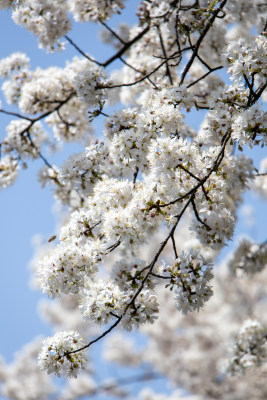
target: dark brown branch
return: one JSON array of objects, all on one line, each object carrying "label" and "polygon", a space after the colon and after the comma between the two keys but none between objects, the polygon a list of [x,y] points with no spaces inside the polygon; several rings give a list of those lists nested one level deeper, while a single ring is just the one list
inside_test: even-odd
[{"label": "dark brown branch", "polygon": [[115,88],[124,87],[132,86],[136,85],[136,84],[141,82],[148,78],[160,69],[163,65],[167,63],[168,60],[165,60],[160,64],[151,72],[147,74],[143,77],[138,80],[134,81],[134,82],[122,84],[106,86],[107,85],[103,85],[102,88],[106,88],[111,89]]},{"label": "dark brown branch", "polygon": [[255,104],[255,103],[260,97],[263,92],[267,87],[267,80],[263,85],[258,88],[255,93],[254,100],[253,100],[251,105]]},{"label": "dark brown branch", "polygon": [[267,176],[267,172],[265,173],[258,173],[253,175],[253,177]]},{"label": "dark brown branch", "polygon": [[[29,132],[29,130],[27,130],[27,136],[30,142],[32,147],[33,147],[37,154],[43,161],[47,167],[51,168],[55,173],[56,175],[56,170],[54,168],[43,155],[39,149],[36,146],[33,141],[31,136]],[[62,186],[58,180],[57,178],[53,180],[57,181],[55,182],[58,184]]]},{"label": "dark brown branch", "polygon": [[109,118],[110,116],[102,111],[101,110],[99,114]]},{"label": "dark brown branch", "polygon": [[165,276],[161,275],[151,272],[150,275],[157,278],[162,279],[170,280],[172,278],[169,276]]},{"label": "dark brown branch", "polygon": [[[144,72],[141,71],[137,69],[127,62],[121,57],[119,57],[119,60],[124,64],[135,71],[136,72],[142,75],[145,75]],[[152,84],[155,89],[159,89],[158,88],[154,82],[148,77],[147,80]]]},{"label": "dark brown branch", "polygon": [[101,19],[99,22],[113,35],[116,39],[124,45],[127,43],[111,28],[104,22]]},{"label": "dark brown branch", "polygon": [[191,203],[195,214],[196,218],[200,223],[206,227],[209,232],[211,229],[200,217],[198,213],[194,199],[195,196],[194,196]]},{"label": "dark brown branch", "polygon": [[[200,81],[207,77],[210,74],[215,71],[223,68],[223,66],[218,66],[220,67],[216,67],[211,69],[206,73],[202,76],[190,84],[186,86],[188,87],[186,88],[189,88],[196,84]],[[200,108],[199,106],[198,108]]]},{"label": "dark brown branch", "polygon": [[176,12],[175,23],[175,30],[176,42],[179,54],[180,52],[181,54],[181,47],[179,39],[177,25],[178,27],[179,15],[179,10],[178,8]]},{"label": "dark brown branch", "polygon": [[54,112],[56,112],[73,97],[75,93],[71,93],[65,100],[61,101],[54,101],[54,103],[58,103],[58,105],[52,110],[50,110],[42,114],[35,118],[24,118],[30,121],[30,123],[25,129],[20,132],[20,135],[22,135],[28,131],[34,124],[36,122],[46,117]]},{"label": "dark brown branch", "polygon": [[250,107],[252,99],[252,97],[255,98],[255,93],[253,89],[254,81],[254,75],[252,75],[252,81],[250,84],[249,80],[245,74],[243,76],[246,83],[249,89],[249,95],[247,103],[247,107]]},{"label": "dark brown branch", "polygon": [[[54,103],[58,103],[56,107],[53,110],[45,112],[37,117],[33,118],[25,117],[23,115],[6,111],[4,110],[0,110],[0,112],[2,112],[9,115],[13,115],[18,117],[29,121],[29,125],[25,128],[19,133],[22,137],[25,133],[30,141],[32,147],[33,147],[37,154],[44,162],[48,167],[53,169],[56,172],[53,167],[43,155],[40,150],[36,147],[32,139],[30,134],[30,130],[34,123],[44,118],[54,112],[58,112],[61,107],[65,104],[73,97],[75,93],[71,93],[65,100],[58,102],[60,101],[54,101]],[[55,179],[56,183],[61,185],[59,181]]]},{"label": "dark brown branch", "polygon": [[119,239],[116,243],[108,247],[106,253],[104,254],[108,254],[110,253],[115,249],[121,244],[121,242]]},{"label": "dark brown branch", "polygon": [[71,45],[84,57],[90,61],[98,65],[99,66],[103,65],[99,62],[90,57],[75,43],[73,41],[69,36],[66,35],[64,36]]},{"label": "dark brown branch", "polygon": [[176,51],[171,55],[167,57],[153,55],[154,58],[162,59],[163,60],[167,60],[169,61],[175,59],[182,56],[180,55],[185,51],[189,50],[193,50],[192,47],[193,46],[188,46],[178,51]]},{"label": "dark brown branch", "polygon": [[185,168],[182,164],[178,164],[175,168],[176,170],[176,168],[180,168],[185,172],[191,176],[193,178],[199,182],[201,182],[201,179],[196,176],[191,172]]},{"label": "dark brown branch", "polygon": [[122,316],[120,316],[109,328],[96,338],[84,346],[76,350],[68,352],[65,353],[64,356],[71,354],[73,354],[84,350],[88,348],[93,344],[97,342],[104,337],[114,329],[120,322],[122,318]]},{"label": "dark brown branch", "polygon": [[171,235],[171,239],[174,253],[175,255],[175,259],[179,258],[178,257],[176,246],[174,235],[175,234]]},{"label": "dark brown branch", "polygon": [[135,185],[137,178],[139,170],[139,168],[137,167],[135,167],[135,171],[133,177],[133,184]]},{"label": "dark brown branch", "polygon": [[0,112],[7,115],[15,116],[19,118],[27,120],[31,122],[32,120],[32,118],[24,116],[18,113],[7,111],[3,109],[0,109]]},{"label": "dark brown branch", "polygon": [[136,299],[143,289],[145,284],[155,265],[160,255],[164,249],[168,242],[171,237],[173,236],[177,226],[191,201],[191,197],[187,202],[178,216],[176,216],[177,221],[175,223],[169,233],[166,239],[162,242],[160,247],[149,266],[148,267],[148,271],[141,283],[140,287],[139,288],[136,292],[131,301],[127,306],[123,314],[123,316],[125,315],[129,307],[134,303]]},{"label": "dark brown branch", "polygon": [[[160,26],[157,26],[158,31],[159,35],[160,42],[163,54],[166,60],[168,60],[167,54],[166,51],[162,36],[160,28]],[[173,82],[170,69],[169,66],[168,61],[166,63],[166,74],[168,77],[171,85],[173,85]]]},{"label": "dark brown branch", "polygon": [[137,35],[130,41],[125,44],[118,52],[111,57],[105,62],[101,64],[104,68],[105,67],[112,63],[115,60],[120,58],[129,48],[146,34],[149,30],[150,29],[148,25],[146,28]]},{"label": "dark brown branch", "polygon": [[76,124],[69,122],[64,119],[60,113],[60,110],[59,109],[56,111],[59,118],[62,122],[63,123],[68,127],[73,126]]},{"label": "dark brown branch", "polygon": [[227,1],[228,0],[223,0],[220,6],[216,9],[207,23],[204,29],[198,39],[194,47],[193,53],[190,58],[182,74],[182,76],[180,81],[180,85],[182,85],[185,79],[188,72],[192,65],[194,60],[197,55],[200,46],[202,42],[218,15],[225,5]]},{"label": "dark brown branch", "polygon": [[[197,53],[196,56],[199,61],[210,71],[212,68],[205,62],[201,56]],[[193,49],[194,49],[194,45],[192,43],[190,36],[188,36],[188,40],[192,48]]]}]

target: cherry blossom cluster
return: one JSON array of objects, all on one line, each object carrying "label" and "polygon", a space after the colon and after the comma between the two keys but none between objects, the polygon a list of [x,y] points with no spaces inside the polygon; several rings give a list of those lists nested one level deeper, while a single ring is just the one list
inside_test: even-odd
[{"label": "cherry blossom cluster", "polygon": [[14,104],[18,103],[21,94],[21,90],[22,86],[25,82],[29,81],[31,74],[29,70],[29,58],[23,53],[17,52],[12,54],[8,57],[4,58],[0,61],[0,76],[6,80],[2,85],[2,89],[4,93],[6,100],[9,104]]},{"label": "cherry blossom cluster", "polygon": [[19,168],[18,162],[9,155],[6,156],[1,158],[0,163],[0,189],[6,188],[8,186],[12,184],[15,180],[18,174]]},{"label": "cherry blossom cluster", "polygon": [[267,334],[266,329],[259,321],[255,320],[246,320],[243,324],[240,330],[235,339],[232,351],[233,355],[230,361],[227,369],[229,373],[234,374],[241,373],[245,373],[247,369],[260,365],[264,362],[266,362],[267,354]]},{"label": "cherry blossom cluster", "polygon": [[81,99],[87,106],[91,108],[96,108],[98,105],[102,110],[103,102],[106,96],[106,91],[104,87],[108,82],[105,76],[104,69],[96,67],[95,64],[92,63],[89,68],[78,73],[73,82],[76,90],[78,94]]},{"label": "cherry blossom cluster", "polygon": [[56,2],[49,0],[44,0],[40,1],[36,0],[19,1],[11,0],[1,0],[0,5],[0,9],[13,7],[12,17],[15,23],[24,27],[38,37],[39,47],[46,48],[51,51],[64,48],[64,45],[58,40],[66,35],[71,28],[71,20],[68,14],[68,10],[72,14],[75,20],[85,22],[91,21],[95,22],[109,19],[113,13],[120,13],[120,10],[124,8],[124,0],[88,0],[84,1],[78,0],[60,0]]},{"label": "cherry blossom cluster", "polygon": [[239,269],[243,270],[246,273],[251,275],[261,271],[267,266],[267,243],[265,242],[258,244],[248,239],[243,239],[240,243],[234,254],[234,255],[229,264],[230,268],[234,271],[236,271]]},{"label": "cherry blossom cluster", "polygon": [[175,260],[175,264],[171,266],[163,267],[163,272],[170,275],[170,282],[166,286],[168,287],[176,293],[177,308],[185,314],[192,311],[201,309],[207,300],[212,296],[213,292],[209,282],[213,277],[212,266],[208,265],[200,254],[195,251],[193,251],[186,253],[182,252],[180,256]]},{"label": "cherry blossom cluster", "polygon": [[120,168],[124,165],[125,173],[127,169],[134,170],[136,166],[142,173],[148,166],[147,154],[149,151],[149,146],[153,145],[153,139],[157,140],[157,138],[163,135],[184,137],[193,136],[193,132],[184,121],[184,118],[178,106],[190,109],[193,105],[193,99],[184,87],[176,87],[168,89],[164,89],[154,94],[151,99],[144,99],[142,106],[137,108],[125,109],[115,114],[107,120],[105,133],[110,142],[110,154],[115,164]]},{"label": "cherry blossom cluster", "polygon": [[28,69],[29,65],[29,59],[26,55],[26,54],[19,52],[15,52],[17,53],[12,53],[9,57],[1,59],[0,64],[0,76],[3,77],[7,77],[12,73],[14,73],[24,69]]},{"label": "cherry blossom cluster", "polygon": [[65,375],[71,377],[77,377],[77,374],[80,369],[85,367],[87,359],[85,352],[74,352],[79,348],[83,347],[84,343],[78,332],[72,331],[67,332],[63,331],[64,332],[59,332],[52,337],[45,339],[39,356],[39,365],[41,370],[45,370],[49,374],[53,373],[59,376]]},{"label": "cherry blossom cluster", "polygon": [[[145,325],[140,327],[141,331],[145,333],[148,344],[145,348],[139,348],[136,343],[131,343],[127,335],[117,332],[108,337],[105,354],[108,361],[121,365],[134,367],[137,372],[143,366],[151,365],[156,373],[168,377],[174,387],[184,387],[185,391],[198,396],[201,400],[226,399],[249,400],[254,397],[264,399],[266,392],[266,362],[262,362],[257,368],[250,368],[245,375],[239,373],[232,376],[225,374],[225,359],[229,349],[231,340],[245,320],[251,318],[252,311],[255,319],[259,319],[262,325],[266,327],[266,315],[264,311],[266,306],[266,285],[267,271],[251,276],[246,275],[234,276],[225,263],[216,266],[214,281],[214,295],[206,304],[204,309],[196,313],[184,314],[175,312],[177,305],[172,293],[162,286],[158,288],[157,295],[161,306],[158,319],[154,325]],[[182,249],[188,240],[182,241],[182,236],[178,244]]]},{"label": "cherry blossom cluster", "polygon": [[236,42],[237,41],[231,41],[226,50],[225,56],[229,67],[228,66],[227,72],[231,74],[233,79],[241,81],[245,75],[247,79],[251,78],[256,74],[262,75],[263,77],[267,77],[267,70],[266,66],[267,62],[267,47],[266,36],[261,35],[248,41],[244,39],[240,39]]},{"label": "cherry blossom cluster", "polygon": [[[45,122],[52,127],[55,139],[61,142],[79,141],[92,134],[92,129],[86,115],[86,105],[78,99],[73,83],[75,77],[79,71],[89,67],[88,60],[75,59],[64,68],[51,67],[46,70],[38,68],[34,71],[29,71],[29,60],[23,53],[15,53],[1,61],[0,68],[0,74],[5,80],[2,87],[8,103],[16,103],[22,112],[28,112],[32,115],[41,113],[48,114]],[[10,122],[6,129],[7,135],[2,142],[2,152],[10,155],[11,164],[19,166],[18,161],[24,162],[30,158],[37,158],[41,153],[41,149],[45,143],[52,149],[56,148],[45,131],[42,123],[39,119],[23,118],[18,114],[19,118]],[[66,197],[70,190],[63,185],[59,185],[55,173],[56,168],[49,167],[52,173],[46,175],[48,179],[57,184],[57,189]],[[15,177],[13,173],[13,178],[5,179],[4,187],[14,182]],[[5,177],[9,169],[5,167]]]},{"label": "cherry blossom cluster", "polygon": [[233,133],[232,138],[238,141],[240,146],[243,147],[247,143],[251,146],[261,144],[263,148],[267,144],[267,131],[266,112],[256,105],[244,111],[236,115],[233,121],[232,127]]},{"label": "cherry blossom cluster", "polygon": [[245,0],[232,0],[231,2],[227,2],[225,7],[226,13],[225,20],[230,23],[234,23],[238,26],[233,28],[232,34],[237,34],[236,38],[237,37],[243,36],[250,36],[249,28],[255,24],[260,32],[261,31],[266,11],[266,6],[261,3],[261,0],[256,0],[252,2]]},{"label": "cherry blossom cluster", "polygon": [[[71,62],[67,63],[65,68],[53,67],[46,69],[37,68],[32,74],[30,82],[25,82],[21,89],[21,96],[18,105],[21,111],[26,113],[35,114],[55,110],[55,105],[62,104],[63,105],[75,95],[75,89],[73,85],[74,77],[81,71],[89,67],[89,61],[75,58]],[[62,117],[62,122],[64,122],[64,113]],[[66,122],[73,122],[66,118]],[[81,104],[76,102],[78,108]],[[72,106],[72,113],[74,109]]]},{"label": "cherry blossom cluster", "polygon": [[29,121],[21,120],[13,120],[6,128],[7,134],[6,138],[2,141],[2,148],[4,153],[10,153],[14,152],[23,158],[31,157],[34,158],[38,157],[38,153],[40,150],[41,145],[47,138],[41,123],[39,122],[35,123],[32,127]]},{"label": "cherry blossom cluster", "polygon": [[152,294],[149,290],[143,290],[139,297],[134,301],[131,302],[131,298],[134,298],[135,291],[123,291],[115,284],[110,281],[108,282],[97,280],[99,281],[92,286],[85,289],[81,302],[81,310],[82,314],[87,320],[91,320],[96,323],[105,324],[111,322],[114,318],[120,318],[122,327],[127,330],[131,330],[134,326],[139,327],[140,324],[148,323],[152,324],[157,317],[158,309],[158,304],[156,296]]},{"label": "cherry blossom cluster", "polygon": [[83,152],[71,155],[61,166],[61,168],[54,166],[44,166],[39,172],[39,180],[42,186],[52,185],[54,189],[54,196],[61,203],[69,206],[74,209],[79,208],[82,204],[87,196],[91,195],[96,182],[99,181],[110,166],[109,163],[108,150],[102,141],[100,144],[97,139],[94,144],[87,146]]},{"label": "cherry blossom cluster", "polygon": [[53,51],[55,49],[55,45],[59,45],[58,39],[67,33],[70,29],[71,25],[67,13],[65,2],[64,0],[60,0],[56,2],[49,0],[37,1],[39,0],[31,0],[27,1],[19,2],[17,7],[15,8],[12,15],[14,22],[25,27],[28,30],[34,33],[38,38],[40,47],[46,47]]},{"label": "cherry blossom cluster", "polygon": [[95,22],[99,21],[104,21],[110,18],[113,13],[120,13],[120,10],[124,8],[124,0],[68,0],[68,3],[70,11],[73,15],[76,21],[86,22],[91,21]]},{"label": "cherry blossom cluster", "polygon": [[75,96],[68,101],[59,108],[61,109],[56,112],[52,113],[46,118],[46,122],[53,130],[54,135],[55,139],[59,142],[69,142],[82,141],[94,132],[86,116],[86,105],[82,102]]},{"label": "cherry blossom cluster", "polygon": [[61,166],[58,174],[58,178],[63,185],[68,185],[74,190],[85,197],[92,193],[94,186],[97,181],[101,180],[107,168],[108,151],[103,142],[99,143],[97,142],[87,147],[86,147],[84,152],[78,154],[74,154],[67,160]]}]

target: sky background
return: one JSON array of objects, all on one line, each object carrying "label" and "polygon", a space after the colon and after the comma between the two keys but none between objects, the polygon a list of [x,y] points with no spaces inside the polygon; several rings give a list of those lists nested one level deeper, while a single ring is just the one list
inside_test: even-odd
[{"label": "sky background", "polygon": [[[37,335],[51,335],[51,328],[40,320],[37,310],[37,303],[43,296],[40,292],[32,291],[29,286],[30,271],[27,266],[33,255],[32,239],[35,234],[42,234],[48,240],[55,232],[56,221],[52,211],[54,203],[51,190],[47,188],[43,189],[37,181],[37,172],[44,164],[38,160],[28,164],[29,168],[20,172],[19,176],[14,185],[0,192],[0,234],[1,268],[0,291],[1,298],[0,305],[1,324],[0,335],[0,353],[8,362],[12,361],[14,352],[18,351],[25,343],[29,342]],[[24,29],[14,24],[11,18],[11,13],[4,10],[0,12],[0,58],[4,58],[16,51],[24,52],[30,57],[32,69],[38,66],[43,68],[54,65],[59,66],[64,66],[66,60],[71,59],[78,53],[67,44],[67,50],[61,53],[48,54],[43,50],[39,50],[36,37]],[[240,218],[236,231],[236,237],[243,231],[258,241],[266,239],[267,214],[264,202],[248,193],[245,197],[245,205],[254,207],[254,215],[255,225],[248,227],[244,205],[239,212]],[[105,46],[97,39],[96,26],[92,24],[75,24],[73,31],[69,33],[70,37],[79,44],[81,48],[102,62],[115,52],[111,47]],[[50,162],[59,163],[74,151],[78,152],[81,147],[69,144],[63,154],[55,158],[49,157]],[[135,10],[139,1],[129,1],[124,20],[134,22],[136,21]],[[264,150],[258,149],[251,151],[247,151],[247,155],[252,155],[255,160],[255,165],[259,168],[259,160],[264,157]],[[6,136],[5,129],[9,119],[0,113],[0,142]],[[197,129],[200,120],[196,119],[190,123]],[[111,26],[115,26],[120,19],[116,17],[111,21]],[[220,258],[224,259],[229,249],[224,250]],[[13,107],[9,105],[2,108],[14,111]],[[97,129],[101,129],[99,122]]]}]

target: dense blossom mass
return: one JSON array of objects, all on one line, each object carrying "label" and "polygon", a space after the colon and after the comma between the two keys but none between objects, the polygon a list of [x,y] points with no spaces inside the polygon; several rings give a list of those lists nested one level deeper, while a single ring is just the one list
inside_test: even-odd
[{"label": "dense blossom mass", "polygon": [[[0,76],[3,80],[2,88],[7,107],[1,105],[0,112],[11,117],[6,129],[6,135],[1,141],[0,190],[14,183],[21,169],[38,157],[45,163],[39,173],[41,186],[51,185],[56,200],[67,212],[58,229],[34,260],[35,285],[54,301],[41,307],[46,319],[59,328],[55,335],[44,340],[38,358],[40,370],[78,380],[69,382],[57,399],[69,400],[106,391],[109,395],[128,397],[118,385],[112,384],[97,388],[85,350],[118,327],[128,331],[138,327],[148,335],[148,348],[142,353],[136,352],[123,336],[112,336],[106,348],[106,357],[115,363],[136,366],[149,362],[154,368],[149,376],[163,375],[192,394],[191,400],[217,399],[238,400],[266,399],[267,393],[261,378],[254,398],[248,385],[255,385],[254,369],[266,369],[267,353],[267,320],[260,312],[267,299],[258,274],[266,281],[267,244],[243,237],[226,264],[215,269],[217,255],[233,237],[240,205],[246,190],[251,189],[267,198],[266,157],[260,164],[251,157],[250,150],[258,145],[259,153],[267,142],[267,131],[265,110],[267,66],[266,5],[260,0],[144,0],[137,4],[137,23],[131,26],[123,22],[113,29],[110,20],[113,14],[123,14],[128,1],[120,0],[40,0],[0,0],[0,9],[8,8],[14,21],[37,36],[39,47],[53,53],[71,45],[78,54],[63,67],[31,68],[29,57],[20,51],[0,60]],[[113,55],[102,62],[85,52],[69,36],[72,25],[78,22],[101,24],[103,41],[113,46]],[[73,154],[61,165],[51,165],[47,149],[55,151],[70,142],[80,142],[83,150]],[[23,385],[11,390],[12,372],[2,373],[2,363],[0,369],[4,395],[23,400]],[[137,398],[147,400],[178,400],[182,398],[180,390],[165,396],[144,389]],[[26,399],[47,399],[55,388],[43,377],[41,384],[47,387],[42,394],[37,390]],[[94,128],[95,118],[103,121],[103,134]],[[237,376],[251,372],[248,382]]]}]

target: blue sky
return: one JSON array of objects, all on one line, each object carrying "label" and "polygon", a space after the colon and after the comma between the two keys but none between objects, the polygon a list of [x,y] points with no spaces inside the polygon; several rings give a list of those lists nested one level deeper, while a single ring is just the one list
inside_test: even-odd
[{"label": "blue sky", "polygon": [[[55,220],[51,211],[53,203],[52,192],[48,189],[42,189],[37,181],[37,172],[43,164],[39,160],[29,164],[29,169],[20,172],[19,177],[13,186],[1,191],[0,198],[1,228],[0,228],[1,268],[2,273],[0,283],[1,300],[0,305],[1,324],[0,339],[0,354],[8,361],[12,360],[14,352],[18,350],[27,342],[31,341],[33,337],[40,334],[47,335],[51,334],[50,327],[40,321],[37,311],[37,302],[42,297],[41,293],[30,290],[28,281],[30,275],[27,265],[33,254],[31,239],[37,232],[48,238],[54,234]],[[78,54],[69,45],[64,53],[48,54],[43,50],[39,50],[36,38],[24,29],[12,23],[10,12],[0,11],[0,58],[6,57],[12,52],[21,51],[30,56],[32,68],[39,66],[44,68],[53,65],[63,66],[67,60]],[[70,37],[80,45],[84,50],[93,55],[100,61],[107,59],[113,52],[111,48],[103,45],[96,39],[96,27],[92,24],[80,24],[74,26],[74,30],[70,33]],[[237,235],[244,230],[259,241],[265,239],[267,220],[266,207],[263,202],[249,194],[245,196],[247,202],[255,207],[254,211],[257,229],[246,227],[245,220],[242,216],[236,231]],[[136,20],[134,16],[137,1],[131,1],[126,16],[127,20]],[[0,141],[5,135],[5,129],[8,119],[0,113]],[[255,159],[264,156],[263,151],[258,149],[253,151]],[[58,158],[63,158],[75,148],[77,152],[78,146],[68,146],[67,152]],[[119,19],[117,16],[112,23],[115,25]],[[251,155],[250,150],[246,154]],[[259,166],[257,160],[255,165]],[[227,253],[225,249],[223,256]]]}]

